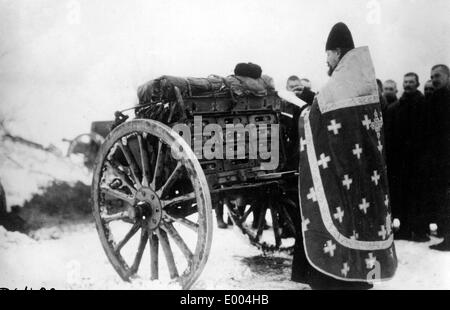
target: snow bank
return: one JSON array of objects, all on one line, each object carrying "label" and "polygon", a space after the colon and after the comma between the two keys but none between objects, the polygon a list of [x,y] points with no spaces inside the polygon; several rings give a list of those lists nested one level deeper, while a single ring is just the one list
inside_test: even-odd
[{"label": "snow bank", "polygon": [[35,244],[35,241],[26,235],[18,232],[10,232],[6,230],[3,226],[0,226],[0,249],[5,250],[19,246],[25,246],[33,244]]},{"label": "snow bank", "polygon": [[72,162],[69,158],[58,156],[52,153],[37,149],[24,144],[15,142],[4,138],[0,143],[0,178],[6,193],[7,204],[9,209],[13,205],[23,205],[24,201],[30,199],[33,193],[40,193],[40,187],[48,185],[51,181],[56,180],[66,181],[72,183],[79,181],[89,185],[91,181],[91,177],[87,169],[80,163]]}]

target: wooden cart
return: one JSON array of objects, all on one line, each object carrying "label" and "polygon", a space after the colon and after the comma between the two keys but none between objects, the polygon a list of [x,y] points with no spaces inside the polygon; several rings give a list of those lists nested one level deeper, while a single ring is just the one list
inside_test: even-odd
[{"label": "wooden cart", "polygon": [[[295,143],[289,141],[289,130],[285,129],[281,108],[284,103],[274,92],[262,97],[250,96],[235,97],[228,92],[209,94],[202,96],[183,96],[175,86],[175,98],[155,99],[135,108],[135,119],[129,120],[122,113],[116,113],[117,122],[101,146],[96,161],[93,177],[92,192],[93,212],[101,242],[109,260],[122,279],[127,280],[137,277],[155,280],[169,278],[179,282],[183,289],[189,289],[199,277],[207,261],[211,246],[213,231],[212,208],[225,204],[232,221],[252,243],[263,251],[288,251],[292,250],[300,214],[297,197],[297,175],[295,160]],[[250,159],[248,147],[244,149],[245,158],[235,159],[205,159],[194,152],[212,137],[195,134],[195,119],[202,118],[201,129],[210,124],[220,124],[225,136],[227,124],[258,125],[258,139],[262,133],[266,135],[279,124],[279,147],[276,151],[280,158],[278,168],[271,170],[262,169],[265,159]],[[182,137],[186,133],[175,129],[180,123],[194,132],[190,138]],[[245,140],[247,147],[252,137],[236,134],[234,142]],[[146,254],[147,242],[150,255]]]}]

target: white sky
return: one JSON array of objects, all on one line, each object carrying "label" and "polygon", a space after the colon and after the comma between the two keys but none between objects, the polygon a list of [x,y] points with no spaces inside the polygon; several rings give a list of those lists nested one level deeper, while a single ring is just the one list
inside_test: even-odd
[{"label": "white sky", "polygon": [[60,145],[63,137],[72,138],[79,133],[89,132],[91,121],[113,118],[114,110],[126,108],[136,103],[135,88],[149,79],[165,74],[202,77],[212,74],[231,75],[236,63],[249,61],[261,65],[265,73],[274,77],[277,85],[283,87],[288,76],[294,74],[312,79],[314,89],[319,89],[327,79],[324,46],[331,27],[338,21],[346,22],[352,32],[356,46],[369,45],[378,77],[383,80],[392,78],[401,83],[403,74],[409,71],[417,72],[423,82],[428,79],[430,66],[439,63],[450,64],[450,0],[277,0],[191,0],[187,1],[119,0],[0,0],[0,113],[15,118],[9,126],[16,133],[44,144],[53,143]]}]

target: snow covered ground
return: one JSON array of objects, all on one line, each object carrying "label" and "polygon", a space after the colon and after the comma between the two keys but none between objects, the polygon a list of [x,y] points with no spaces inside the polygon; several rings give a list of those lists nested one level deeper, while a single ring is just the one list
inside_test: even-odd
[{"label": "snow covered ground", "polygon": [[[25,287],[52,287],[59,289],[179,289],[178,285],[166,282],[138,279],[130,283],[123,282],[113,269],[103,251],[94,226],[89,224],[84,224],[58,229],[46,229],[34,233],[41,240],[34,240],[22,234],[6,232],[0,226],[0,287],[18,288]],[[289,281],[289,269],[291,258],[281,255],[270,257],[264,262],[259,251],[239,238],[232,229],[215,231],[214,239],[208,264],[194,288],[199,289],[302,289],[306,287]],[[267,264],[278,265],[271,270],[267,268]]]},{"label": "snow covered ground", "polygon": [[[94,224],[78,224],[51,228],[43,228],[28,235],[8,232],[0,225],[0,287],[15,288],[27,288],[53,287],[57,289],[179,289],[179,285],[165,281],[151,281],[146,278],[137,279],[130,283],[123,282],[111,266],[102,248]],[[265,256],[232,228],[221,230],[215,228],[210,256],[202,274],[193,289],[240,289],[297,290],[310,289],[307,286],[290,281],[292,257],[282,252]],[[0,143],[0,177],[6,191],[8,205],[21,204],[33,194],[39,192],[39,187],[55,179],[69,182],[82,181],[88,185],[91,177],[81,164],[59,156],[3,139]],[[430,244],[438,243],[439,239],[433,237],[432,241],[422,244],[403,241],[396,241],[399,264],[396,276],[390,281],[374,285],[376,289],[450,289],[450,253],[442,253],[427,249]]]},{"label": "snow covered ground", "polygon": [[[145,279],[137,279],[130,283],[123,282],[112,268],[104,253],[93,224],[81,224],[62,228],[44,229],[35,233],[33,239],[23,234],[7,232],[0,226],[0,287],[17,288],[31,287],[36,288],[42,287],[60,289],[180,289],[176,284],[160,281],[152,281]],[[283,253],[274,254],[263,257],[261,252],[241,238],[232,228],[225,230],[215,229],[210,257],[203,273],[193,288],[198,289],[241,289],[298,290],[309,289],[308,286],[290,281],[292,257]],[[399,261],[398,274],[390,281],[374,285],[376,289],[450,289],[450,253],[442,253],[429,250],[428,245],[439,242],[435,237],[431,242],[422,244],[403,241],[396,242]]]},{"label": "snow covered ground", "polygon": [[32,194],[40,192],[40,187],[48,185],[50,181],[57,180],[72,182],[81,181],[88,185],[91,181],[91,177],[81,161],[72,160],[55,154],[31,147],[25,144],[14,142],[7,138],[2,138],[0,141],[0,180],[5,190],[6,194],[8,208],[14,205],[23,205],[24,201],[31,198]]}]

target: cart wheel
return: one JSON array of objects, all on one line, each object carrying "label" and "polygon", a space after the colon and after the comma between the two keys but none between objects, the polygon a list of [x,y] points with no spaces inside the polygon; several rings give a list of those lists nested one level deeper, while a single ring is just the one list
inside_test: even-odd
[{"label": "cart wheel", "polygon": [[[211,199],[208,185],[202,169],[190,146],[176,133],[167,126],[152,120],[137,119],[123,124],[111,132],[100,149],[94,170],[92,189],[93,211],[99,236],[104,249],[111,263],[122,279],[128,281],[134,277],[154,279],[172,279],[179,282],[183,289],[189,289],[197,279],[205,266],[209,254],[212,237],[212,222]],[[165,263],[160,262],[159,248],[162,250]],[[149,243],[149,255],[144,255],[147,242]]]},{"label": "cart wheel", "polygon": [[274,196],[270,195],[252,205],[248,205],[243,208],[238,208],[233,205],[227,206],[229,213],[234,224],[240,229],[242,233],[248,237],[251,243],[265,252],[271,252],[280,251],[292,253],[294,247],[296,234],[299,230],[298,223],[300,223],[299,216],[300,213],[298,204],[291,198],[286,195]]}]

